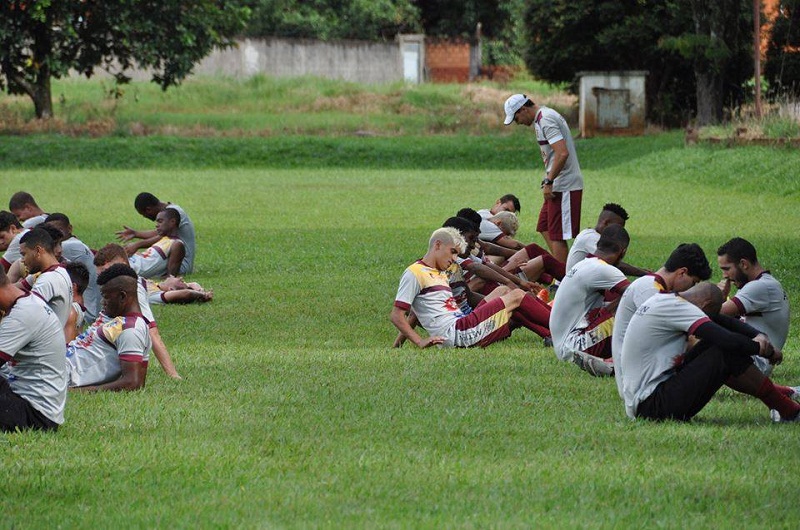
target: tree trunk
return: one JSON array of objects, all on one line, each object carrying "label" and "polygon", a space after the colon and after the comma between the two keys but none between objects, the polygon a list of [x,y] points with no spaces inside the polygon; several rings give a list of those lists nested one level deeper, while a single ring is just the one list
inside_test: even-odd
[{"label": "tree trunk", "polygon": [[43,67],[37,77],[36,83],[33,87],[33,91],[30,95],[34,104],[36,117],[39,119],[49,119],[53,117],[53,111],[51,87],[51,81],[48,67]]},{"label": "tree trunk", "polygon": [[720,75],[704,69],[700,69],[695,67],[697,107],[696,126],[702,126],[716,124],[722,120],[723,114],[722,87],[722,80]]}]

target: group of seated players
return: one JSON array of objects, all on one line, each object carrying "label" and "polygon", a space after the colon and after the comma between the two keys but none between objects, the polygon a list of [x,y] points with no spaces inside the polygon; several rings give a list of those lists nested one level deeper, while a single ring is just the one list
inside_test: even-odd
[{"label": "group of seated players", "polygon": [[151,311],[151,304],[202,302],[211,301],[213,293],[196,283],[184,281],[183,275],[193,271],[195,252],[195,231],[192,221],[180,206],[161,201],[149,193],[139,193],[134,202],[136,212],[155,223],[155,230],[135,230],[126,226],[115,235],[126,245],[112,243],[93,251],[75,235],[69,217],[63,213],[46,213],[28,192],[17,192],[10,198],[8,211],[0,211],[0,251],[4,251],[0,273],[0,432],[31,428],[54,431],[63,422],[67,388],[89,391],[139,389],[145,385],[150,350],[171,378],[180,378]]},{"label": "group of seated players", "polygon": [[[519,200],[512,194],[501,196],[489,210],[462,209],[431,234],[426,254],[403,272],[390,318],[399,332],[395,347],[409,340],[421,348],[433,345],[456,347],[485,346],[508,337],[515,328],[524,327],[544,338],[545,346],[552,346],[558,359],[571,362],[594,376],[614,376],[629,418],[691,420],[723,385],[761,400],[769,409],[772,420],[779,422],[800,421],[800,388],[774,384],[770,378],[774,366],[781,363],[789,326],[789,299],[779,282],[760,264],[753,244],[737,236],[718,247],[716,260],[724,278],[717,285],[708,282],[712,270],[702,248],[697,243],[680,243],[656,272],[623,262],[631,240],[624,226],[629,216],[622,206],[610,203],[603,206],[595,226],[582,231],[574,240],[565,264],[537,244],[524,244],[514,239],[518,226]],[[428,333],[426,338],[415,332],[418,323]]]}]

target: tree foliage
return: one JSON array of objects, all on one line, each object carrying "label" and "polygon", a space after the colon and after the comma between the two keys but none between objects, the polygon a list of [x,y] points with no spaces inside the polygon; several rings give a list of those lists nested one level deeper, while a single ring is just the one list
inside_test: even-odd
[{"label": "tree foliage", "polygon": [[777,17],[774,21],[767,50],[764,68],[764,75],[769,82],[771,95],[800,95],[800,0],[782,0],[779,5]]},{"label": "tree foliage", "polygon": [[233,44],[232,37],[242,30],[250,10],[236,1],[212,0],[8,0],[0,3],[0,86],[13,93],[25,93],[33,100],[38,118],[52,116],[51,78],[64,77],[71,70],[88,77],[94,74],[97,67],[115,74],[119,82],[126,82],[125,69],[132,67],[153,69],[152,80],[165,89],[182,81],[192,70],[195,63],[204,57],[216,46],[227,46]]},{"label": "tree foliage", "polygon": [[253,14],[247,29],[247,35],[253,37],[313,38],[322,40],[341,39],[379,40],[391,39],[399,33],[414,33],[420,31],[418,10],[410,0],[251,0],[250,4]]},{"label": "tree foliage", "polygon": [[[725,0],[725,7],[733,10],[734,26],[732,42],[727,33],[724,39],[711,42],[710,31],[698,29],[692,7],[701,0],[610,0],[598,2],[593,0],[529,0],[525,16],[527,32],[526,65],[534,75],[548,81],[574,83],[578,71],[645,70],[649,72],[647,83],[648,114],[651,120],[667,125],[676,125],[685,121],[696,106],[698,96],[694,80],[697,70],[712,71],[723,78],[723,89],[715,104],[724,100],[726,94],[735,93],[750,73],[749,62],[741,62],[751,48],[747,41],[752,34],[743,27],[748,23],[753,26],[745,0]],[[715,15],[720,10],[709,8]]]}]

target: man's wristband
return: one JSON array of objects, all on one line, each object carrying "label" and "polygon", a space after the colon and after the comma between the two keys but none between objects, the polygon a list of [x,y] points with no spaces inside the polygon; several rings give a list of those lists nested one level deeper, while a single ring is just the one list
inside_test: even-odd
[{"label": "man's wristband", "polygon": [[547,186],[552,186],[554,181],[548,178],[544,178],[542,181],[541,185],[542,187]]}]

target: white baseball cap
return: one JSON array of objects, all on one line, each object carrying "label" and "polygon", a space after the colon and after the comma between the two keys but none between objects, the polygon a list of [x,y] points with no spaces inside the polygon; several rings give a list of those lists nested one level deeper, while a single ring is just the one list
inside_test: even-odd
[{"label": "white baseball cap", "polygon": [[522,108],[523,106],[529,99],[525,94],[514,94],[505,101],[504,108],[506,116],[504,121],[504,125],[509,125],[513,122],[516,112]]}]

